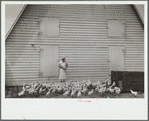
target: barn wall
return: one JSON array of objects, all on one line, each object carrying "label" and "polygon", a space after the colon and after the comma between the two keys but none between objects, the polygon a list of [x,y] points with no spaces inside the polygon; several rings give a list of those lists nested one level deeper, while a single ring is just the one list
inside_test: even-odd
[{"label": "barn wall", "polygon": [[[48,44],[51,45],[59,45],[59,58],[66,56],[69,66],[67,70],[68,80],[75,79],[90,79],[93,81],[103,80],[108,77],[109,65],[109,46],[114,45],[125,46],[126,49],[125,54],[125,71],[134,71],[134,69],[137,71],[144,71],[144,29],[134,9],[131,5],[28,5],[17,23],[8,37],[6,41],[6,85],[20,85],[25,82],[28,81],[28,82],[37,80],[38,81],[43,81],[48,80],[55,81],[59,78],[45,78],[43,79],[39,78],[40,70],[40,50],[39,52],[40,45]],[[39,32],[39,17],[44,16],[59,17],[60,25],[60,36],[56,38],[39,38],[38,32]],[[126,38],[108,38],[108,19],[115,19],[126,20]],[[35,46],[31,46],[32,43]]]}]

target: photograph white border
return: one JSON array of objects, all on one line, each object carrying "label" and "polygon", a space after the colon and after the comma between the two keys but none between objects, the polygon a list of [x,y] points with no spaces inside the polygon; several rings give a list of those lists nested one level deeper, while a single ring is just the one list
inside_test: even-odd
[{"label": "photograph white border", "polygon": [[[148,16],[147,9],[148,11],[147,1],[48,1],[50,2],[44,1],[26,1],[22,2],[16,1],[10,2],[12,1],[1,1],[1,26],[1,62],[1,108],[1,119],[12,119],[10,120],[17,119],[31,119],[29,120],[36,119],[44,119],[42,120],[51,119],[77,119],[75,120],[83,119],[90,120],[94,119],[99,120],[106,120],[110,119],[112,120],[116,119],[121,120],[144,120],[148,119],[148,64],[148,50],[147,52],[148,46],[148,33],[147,29],[148,25]],[[81,99],[86,101],[88,100],[92,102],[79,102],[78,99],[51,99],[46,98],[42,99],[35,99],[37,98],[30,99],[26,98],[26,99],[11,98],[9,99],[5,98],[5,4],[144,4],[144,10],[145,8],[144,17],[144,66],[145,80],[145,84],[144,88],[145,92],[144,98],[136,98],[130,99],[132,98],[120,99],[113,98],[103,99],[100,98],[96,99],[91,98]]]}]

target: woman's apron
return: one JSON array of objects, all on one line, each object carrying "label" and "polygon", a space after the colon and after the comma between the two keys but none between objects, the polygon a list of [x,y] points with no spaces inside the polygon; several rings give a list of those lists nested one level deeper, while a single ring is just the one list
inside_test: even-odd
[{"label": "woman's apron", "polygon": [[59,79],[67,79],[67,73],[66,68],[67,70],[68,65],[65,60],[65,62],[64,62],[61,60],[60,59],[59,66]]}]

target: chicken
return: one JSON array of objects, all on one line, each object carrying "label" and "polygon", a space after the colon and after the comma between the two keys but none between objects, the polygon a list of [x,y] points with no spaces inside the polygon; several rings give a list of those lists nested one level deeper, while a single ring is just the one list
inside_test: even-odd
[{"label": "chicken", "polygon": [[82,84],[85,84],[87,82],[84,80],[83,79]]},{"label": "chicken", "polygon": [[67,88],[65,86],[63,89],[63,92],[66,92],[67,90]]},{"label": "chicken", "polygon": [[77,93],[79,90],[81,90],[81,87],[79,83],[76,88]]},{"label": "chicken", "polygon": [[108,89],[109,85],[108,87],[108,82],[106,82],[106,86],[104,87],[106,87],[106,91],[110,90]]},{"label": "chicken", "polygon": [[115,81],[114,83],[113,81],[112,87],[116,85]]},{"label": "chicken", "polygon": [[132,94],[135,96],[137,96],[138,92],[137,92],[130,90],[131,91],[131,95]]},{"label": "chicken", "polygon": [[107,82],[109,87],[110,84],[111,86],[111,80],[110,80]]},{"label": "chicken", "polygon": [[95,90],[96,92],[100,89],[96,87]]},{"label": "chicken", "polygon": [[43,89],[42,87],[42,92],[44,92],[48,89],[45,87]]},{"label": "chicken", "polygon": [[43,85],[41,86],[46,87],[47,83],[48,82],[45,82],[41,84]]},{"label": "chicken", "polygon": [[77,97],[80,98],[81,96],[81,92],[80,90],[77,94]]},{"label": "chicken", "polygon": [[46,94],[47,98],[51,93],[51,89],[49,89],[49,90]]},{"label": "chicken", "polygon": [[63,96],[68,96],[70,93],[70,89],[68,89],[64,94],[63,92]]},{"label": "chicken", "polygon": [[100,85],[103,83],[100,81],[98,81],[97,84]]},{"label": "chicken", "polygon": [[62,93],[63,92],[63,88],[59,86],[57,86],[57,89],[56,89],[58,93]]},{"label": "chicken", "polygon": [[26,84],[25,87],[26,89],[30,89],[28,88],[32,87],[28,84]]},{"label": "chicken", "polygon": [[101,94],[105,93],[106,89],[106,87],[103,87],[98,90],[99,94]]},{"label": "chicken", "polygon": [[99,82],[96,86],[95,91],[99,91],[100,87]]},{"label": "chicken", "polygon": [[52,87],[52,83],[47,83],[46,86],[46,88],[51,88]]},{"label": "chicken", "polygon": [[38,91],[34,89],[34,94],[37,95],[38,93]]},{"label": "chicken", "polygon": [[99,89],[97,86],[95,89],[96,92],[100,90]]},{"label": "chicken", "polygon": [[121,93],[121,89],[119,87],[115,87],[114,89],[117,94],[120,94]]},{"label": "chicken", "polygon": [[114,87],[116,84],[114,81],[113,84],[110,86],[109,87],[108,91],[110,89],[111,91],[111,88],[113,92]]},{"label": "chicken", "polygon": [[39,94],[43,93],[42,92],[42,88],[39,89]]},{"label": "chicken", "polygon": [[93,84],[92,83],[88,78],[87,84],[86,82],[87,86],[88,87],[89,87]]},{"label": "chicken", "polygon": [[88,95],[92,95],[93,93],[93,88],[92,91],[88,92]]},{"label": "chicken", "polygon": [[92,85],[93,88],[95,89],[97,87],[97,83],[93,82]]},{"label": "chicken", "polygon": [[100,84],[99,87],[101,88],[103,88],[107,85],[105,84]]},{"label": "chicken", "polygon": [[57,89],[56,91],[56,87],[54,87],[53,91],[52,89],[52,94],[56,93]]},{"label": "chicken", "polygon": [[21,96],[25,94],[25,90],[21,91],[19,94],[18,92],[18,96]]},{"label": "chicken", "polygon": [[41,86],[42,85],[38,83],[34,88],[34,90],[38,93],[39,90]]},{"label": "chicken", "polygon": [[73,98],[77,91],[77,90],[73,88],[71,94],[72,99]]},{"label": "chicken", "polygon": [[83,88],[82,93],[86,94],[88,90],[87,87],[87,85],[83,86]]},{"label": "chicken", "polygon": [[31,87],[28,91],[30,95],[33,95],[34,93],[34,89],[32,88]]},{"label": "chicken", "polygon": [[114,93],[115,90],[111,88],[108,88],[108,90],[110,93]]},{"label": "chicken", "polygon": [[108,83],[108,86],[111,85],[111,76],[109,75],[107,79],[106,79]]},{"label": "chicken", "polygon": [[24,85],[23,83],[23,87],[22,90],[26,90],[26,84],[27,86],[26,82]]}]

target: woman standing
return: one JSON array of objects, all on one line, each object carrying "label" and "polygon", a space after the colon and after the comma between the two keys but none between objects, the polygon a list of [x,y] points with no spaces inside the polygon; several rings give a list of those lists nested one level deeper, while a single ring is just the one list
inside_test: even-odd
[{"label": "woman standing", "polygon": [[64,56],[61,60],[60,58],[59,65],[59,78],[60,82],[65,82],[67,78],[67,74],[66,70],[68,67],[68,65],[66,61],[65,62],[65,58]]}]

